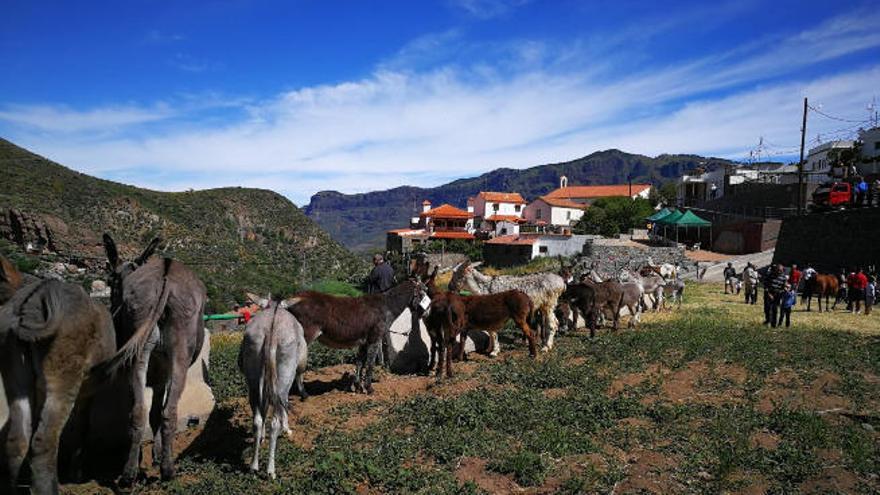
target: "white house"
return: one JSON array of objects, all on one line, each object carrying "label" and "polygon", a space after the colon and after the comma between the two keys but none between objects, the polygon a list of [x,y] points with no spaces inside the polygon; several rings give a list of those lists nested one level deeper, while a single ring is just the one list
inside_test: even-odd
[{"label": "white house", "polygon": [[510,235],[519,233],[519,225],[524,222],[523,213],[527,203],[519,193],[497,192],[481,192],[469,201],[469,205],[473,204],[473,213],[475,217],[476,225],[480,225],[482,230],[492,231],[496,235]]},{"label": "white house", "polygon": [[541,196],[530,204],[525,208],[524,217],[528,223],[536,225],[541,225],[545,224],[557,226],[571,226],[583,216],[586,205],[562,198],[550,198],[546,196]]},{"label": "white house", "polygon": [[517,235],[500,236],[485,242],[483,246],[483,255],[486,262],[493,266],[511,266],[528,263],[529,260],[540,257],[570,256],[581,253],[587,240],[596,236],[564,234],[530,233],[524,233]]},{"label": "white house", "polygon": [[859,138],[861,142],[860,154],[862,163],[859,164],[859,170],[862,175],[875,175],[880,174],[880,127],[874,127],[867,130],[861,130],[859,133]]},{"label": "white house", "polygon": [[809,183],[822,183],[828,180],[834,160],[832,155],[834,150],[849,149],[853,147],[854,142],[850,140],[837,140],[824,143],[809,150],[807,158],[805,159],[803,171],[804,175],[804,180]]}]

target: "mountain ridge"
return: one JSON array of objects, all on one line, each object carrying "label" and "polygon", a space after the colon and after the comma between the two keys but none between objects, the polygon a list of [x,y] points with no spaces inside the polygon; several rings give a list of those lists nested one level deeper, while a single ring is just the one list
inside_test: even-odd
[{"label": "mountain ridge", "polygon": [[28,243],[43,246],[57,259],[70,261],[85,268],[97,279],[102,275],[104,254],[101,239],[102,232],[110,232],[124,257],[134,257],[155,235],[164,238],[163,254],[172,256],[192,266],[208,287],[211,305],[217,310],[243,298],[245,291],[260,294],[289,292],[320,279],[338,279],[357,281],[366,272],[366,263],[335,241],[284,196],[269,190],[234,187],[182,192],[159,192],[94,177],[70,169],[0,138],[0,163],[3,167],[5,184],[0,190],[0,238],[18,247],[19,253]]},{"label": "mountain ridge", "polygon": [[457,179],[435,187],[399,186],[387,190],[353,194],[346,194],[335,191],[321,191],[313,195],[304,212],[341,243],[356,251],[381,250],[387,230],[408,225],[409,218],[418,212],[422,201],[426,199],[436,205],[447,203],[463,208],[468,197],[476,195],[480,191],[501,191],[520,192],[528,202],[558,187],[561,174],[567,176],[571,185],[593,185],[625,183],[630,175],[634,183],[649,183],[659,186],[701,166],[708,170],[736,163],[726,159],[689,154],[661,154],[655,157],[624,152],[618,149],[609,149],[595,152],[574,160],[533,166],[524,169],[498,168],[475,177]]}]

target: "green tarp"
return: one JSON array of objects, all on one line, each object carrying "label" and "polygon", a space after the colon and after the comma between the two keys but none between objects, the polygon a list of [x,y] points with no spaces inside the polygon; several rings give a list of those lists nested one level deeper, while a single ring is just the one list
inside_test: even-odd
[{"label": "green tarp", "polygon": [[674,222],[680,218],[684,213],[680,210],[676,210],[656,221],[657,224],[663,226],[669,226],[674,225]]},{"label": "green tarp", "polygon": [[[667,224],[668,225],[680,227],[707,227],[713,225],[709,221],[702,219],[691,211],[688,210]],[[671,217],[666,217],[665,220]],[[666,223],[665,221],[661,223]]]},{"label": "green tarp", "polygon": [[664,208],[650,216],[645,219],[649,222],[656,222],[665,217],[676,211],[669,208]]}]

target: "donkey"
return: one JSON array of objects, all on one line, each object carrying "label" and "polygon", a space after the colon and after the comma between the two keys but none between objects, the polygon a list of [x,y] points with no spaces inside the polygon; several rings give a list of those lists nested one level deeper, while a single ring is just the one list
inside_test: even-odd
[{"label": "donkey", "polygon": [[597,291],[597,297],[600,308],[605,307],[612,311],[613,325],[614,330],[618,328],[620,310],[625,306],[631,315],[627,326],[633,329],[640,320],[644,294],[642,287],[634,283],[623,283],[613,280],[603,281],[593,269],[588,275],[582,278],[582,282],[592,285]]},{"label": "donkey", "polygon": [[275,479],[275,454],[278,432],[283,429],[289,436],[288,409],[288,398],[290,389],[296,377],[304,373],[307,362],[307,347],[302,326],[292,315],[283,309],[279,311],[279,303],[271,302],[269,307],[252,318],[246,326],[238,358],[238,365],[247,382],[250,407],[253,413],[254,453],[250,469],[256,473],[259,469],[259,454],[266,422],[271,421],[269,435],[269,452],[267,472],[271,478]]},{"label": "donkey", "polygon": [[[645,274],[644,267],[641,271],[623,270],[621,273],[621,279],[625,282],[631,282],[641,286],[642,290],[651,302],[653,311],[658,311],[663,303],[665,280],[655,273]],[[647,306],[643,304],[644,309],[647,310]]]},{"label": "donkey", "polygon": [[[449,287],[452,291],[456,292],[462,289],[467,289],[476,294],[484,295],[513,290],[520,290],[530,297],[535,309],[542,313],[547,334],[543,344],[542,351],[549,351],[553,347],[558,325],[555,312],[559,297],[566,288],[566,283],[560,275],[553,273],[544,273],[519,276],[490,276],[480,273],[466,261],[454,271]],[[499,350],[496,346],[492,355],[497,355]],[[493,340],[497,343],[497,339],[493,334]]]},{"label": "donkey", "polygon": [[[86,410],[98,384],[90,380],[90,371],[96,364],[112,357],[115,350],[115,337],[110,315],[104,306],[93,301],[81,287],[56,280],[45,280],[20,288],[21,275],[7,260],[0,258],[0,303],[5,303],[0,310],[0,368],[9,409],[9,419],[5,450],[11,491],[14,493],[22,464],[29,453],[32,476],[31,492],[36,494],[55,493],[59,490],[57,468],[60,437],[76,402]],[[78,446],[83,444],[86,433],[85,428],[76,431]]]},{"label": "donkey", "polygon": [[[420,280],[413,278],[401,283],[384,293],[355,297],[335,296],[312,291],[302,292],[287,300],[288,310],[303,325],[306,341],[309,345],[316,340],[329,347],[340,349],[358,347],[356,370],[351,389],[369,394],[373,392],[372,381],[373,369],[377,354],[380,350],[382,339],[392,324],[408,306],[413,312],[422,305],[426,307],[430,301]],[[301,378],[298,378],[298,386],[304,395]]]},{"label": "donkey", "polygon": [[598,310],[597,291],[593,286],[582,283],[577,284],[569,284],[560,298],[560,308],[564,304],[570,308],[572,320],[572,326],[576,331],[578,314],[580,314],[586,323],[590,331],[590,338],[595,337],[596,325]]},{"label": "donkey", "polygon": [[[497,340],[497,334],[509,320],[513,320],[523,333],[529,345],[530,356],[534,358],[537,354],[537,343],[535,334],[529,324],[530,317],[534,311],[532,300],[522,291],[512,290],[494,294],[467,296],[462,296],[452,291],[443,293],[439,292],[434,282],[437,272],[436,266],[433,274],[424,281],[432,303],[426,322],[426,326],[432,339],[432,350],[431,363],[434,364],[435,343],[442,342],[439,346],[441,368],[442,368],[445,345],[453,343],[455,334],[461,336],[460,358],[464,358],[464,348],[467,335],[465,330],[471,328],[487,331],[490,335],[492,355],[496,356],[500,347]],[[446,352],[448,376],[452,377],[450,353]],[[441,371],[438,367],[438,376]]]},{"label": "donkey", "polygon": [[830,297],[837,297],[839,290],[839,281],[837,276],[826,274],[817,274],[805,281],[805,290],[807,302],[807,311],[811,311],[810,307],[812,296],[815,295],[817,299],[818,309],[822,313],[822,297],[825,296],[825,308],[827,312],[832,311],[838,302],[836,300],[829,310]]},{"label": "donkey", "polygon": [[160,460],[160,471],[163,479],[168,480],[174,478],[175,470],[172,449],[177,426],[179,400],[184,389],[187,371],[200,353],[203,343],[202,317],[207,299],[206,289],[195,273],[182,263],[168,258],[151,258],[161,240],[156,237],[133,262],[125,262],[120,259],[115,243],[108,234],[104,234],[103,241],[109,263],[112,311],[117,332],[117,344],[123,344],[117,354],[105,367],[107,372],[112,372],[124,364],[132,362],[129,379],[134,398],[129,425],[130,450],[120,481],[122,485],[130,485],[137,477],[140,465],[140,454],[146,419],[143,414],[145,386],[153,386],[152,402],[149,413],[149,421],[154,436],[153,453],[154,463]]}]

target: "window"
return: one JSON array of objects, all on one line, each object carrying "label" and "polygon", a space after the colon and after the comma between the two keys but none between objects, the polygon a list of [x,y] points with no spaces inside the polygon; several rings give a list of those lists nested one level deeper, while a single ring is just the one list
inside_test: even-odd
[{"label": "window", "polygon": [[876,150],[880,150],[880,141],[876,141],[874,144],[874,149]]},{"label": "window", "polygon": [[542,211],[539,207],[537,210],[536,208],[536,219],[541,219],[542,217]]},{"label": "window", "polygon": [[517,204],[516,206],[515,204],[515,210],[518,214],[521,210],[521,205]]},{"label": "window", "polygon": [[507,235],[507,228],[502,228],[500,231],[500,235]]},{"label": "window", "polygon": [[548,252],[548,247],[546,246],[539,246],[539,253],[543,254],[547,254]]},{"label": "window", "polygon": [[497,203],[493,203],[492,206],[493,211],[497,212],[499,209],[499,204]]},{"label": "window", "polygon": [[567,211],[566,214],[566,220],[571,220],[571,211]]}]

